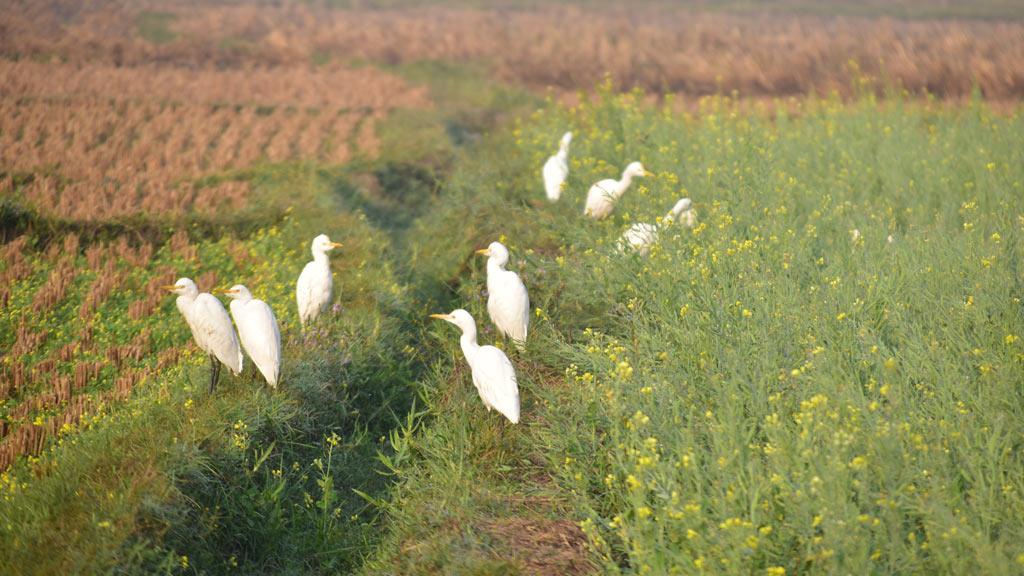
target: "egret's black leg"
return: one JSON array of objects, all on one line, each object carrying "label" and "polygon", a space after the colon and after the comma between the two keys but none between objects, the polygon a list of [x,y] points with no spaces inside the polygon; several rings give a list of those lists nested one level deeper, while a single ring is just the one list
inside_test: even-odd
[{"label": "egret's black leg", "polygon": [[210,354],[211,366],[211,376],[209,386],[209,390],[211,394],[214,392],[219,375],[220,364],[217,358],[212,354]]},{"label": "egret's black leg", "polygon": [[498,411],[495,411],[499,417],[498,432],[498,439],[499,445],[504,446],[506,442],[506,417]]}]

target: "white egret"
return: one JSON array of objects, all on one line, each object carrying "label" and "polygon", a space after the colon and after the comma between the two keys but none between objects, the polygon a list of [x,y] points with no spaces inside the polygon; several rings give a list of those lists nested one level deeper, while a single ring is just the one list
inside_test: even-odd
[{"label": "white egret", "polygon": [[487,266],[487,280],[488,298],[487,307],[490,318],[499,331],[513,340],[521,350],[527,336],[530,304],[527,289],[516,272],[503,269],[509,258],[509,253],[506,247],[499,242],[492,242],[488,248],[476,251],[488,257]]},{"label": "white egret", "polygon": [[[697,222],[697,213],[688,198],[680,200],[673,209],[674,212],[678,207],[681,211],[673,218],[673,222],[677,222],[687,228],[693,228]],[[687,203],[680,208],[681,203],[685,200]]]},{"label": "white egret", "polygon": [[572,132],[566,132],[561,138],[558,152],[547,160],[543,167],[542,173],[546,194],[549,201],[554,202],[559,201],[562,186],[566,179],[568,174],[568,150],[572,137]]},{"label": "white egret", "polygon": [[638,223],[631,226],[623,235],[619,244],[620,249],[627,247],[637,250],[641,255],[647,255],[651,246],[657,241],[659,230],[664,227],[669,226],[677,222],[687,227],[692,227],[697,219],[691,201],[688,197],[679,200],[662,220],[660,224]]},{"label": "white egret", "polygon": [[275,317],[270,307],[264,301],[253,298],[251,293],[244,285],[235,285],[229,289],[220,291],[232,299],[230,306],[231,314],[238,328],[238,333],[243,347],[270,386],[276,388],[280,370],[281,345],[279,328]]},{"label": "white egret", "polygon": [[512,363],[503,351],[493,346],[480,346],[477,342],[477,331],[474,319],[468,312],[462,309],[458,309],[448,314],[432,314],[431,317],[448,321],[461,329],[462,333],[460,344],[467,362],[471,369],[473,381],[481,399],[488,410],[495,409],[513,423],[518,423],[520,414],[520,402],[516,376]]},{"label": "white egret", "polygon": [[626,167],[620,180],[610,179],[601,180],[592,186],[588,192],[584,214],[596,219],[603,219],[611,213],[615,201],[622,196],[631,184],[634,177],[642,177],[651,175],[640,162],[633,162]]},{"label": "white egret", "polygon": [[333,283],[328,254],[332,249],[343,247],[340,243],[332,242],[327,235],[321,234],[313,239],[311,246],[313,261],[306,264],[298,279],[296,287],[296,298],[300,322],[303,327],[310,322],[316,319],[328,305],[331,299]]},{"label": "white egret", "polygon": [[209,355],[211,363],[210,391],[213,391],[219,378],[221,362],[236,375],[242,371],[243,359],[236,333],[226,310],[218,299],[207,293],[200,293],[195,283],[190,278],[180,278],[174,285],[164,286],[165,289],[178,295],[176,305],[188,324],[196,344]]}]

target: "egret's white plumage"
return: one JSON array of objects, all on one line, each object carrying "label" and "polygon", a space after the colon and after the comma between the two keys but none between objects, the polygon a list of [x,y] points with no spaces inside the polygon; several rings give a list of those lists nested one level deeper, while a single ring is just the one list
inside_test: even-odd
[{"label": "egret's white plumage", "polygon": [[626,167],[620,180],[610,179],[601,180],[592,186],[588,192],[584,211],[584,215],[597,219],[603,219],[611,213],[615,203],[630,186],[634,177],[642,177],[650,175],[640,162],[633,162]]},{"label": "egret's white plumage", "polygon": [[647,223],[634,223],[623,235],[619,244],[619,249],[621,250],[627,247],[631,248],[643,255],[647,255],[651,246],[657,241],[658,231],[658,225]]},{"label": "egret's white plumage", "polygon": [[547,197],[550,201],[555,202],[559,200],[561,193],[562,186],[566,179],[568,174],[568,150],[572,137],[572,132],[566,132],[562,137],[560,142],[559,151],[548,159],[543,167],[542,174]]},{"label": "egret's white plumage", "polygon": [[332,242],[327,235],[322,234],[314,238],[311,245],[313,261],[306,264],[298,279],[296,287],[296,298],[300,322],[303,327],[310,322],[316,319],[329,304],[332,294],[333,281],[328,254],[332,249],[343,247],[340,243]]},{"label": "egret's white plumage", "polygon": [[503,269],[509,258],[509,253],[506,247],[499,242],[492,242],[488,248],[476,252],[488,256],[487,267],[487,278],[488,298],[487,307],[490,318],[499,331],[515,341],[521,348],[527,337],[529,318],[529,297],[525,286],[516,272]]},{"label": "egret's white plumage", "polygon": [[199,348],[210,355],[212,367],[210,388],[213,389],[219,376],[219,362],[224,364],[236,375],[241,372],[243,365],[243,358],[236,333],[226,310],[218,299],[207,293],[200,293],[195,283],[190,278],[180,278],[175,284],[164,288],[178,295],[176,299],[176,306],[185,319]]},{"label": "egret's white plumage", "polygon": [[696,215],[689,198],[684,198],[679,200],[662,220],[660,224],[638,223],[631,226],[623,235],[619,245],[621,250],[627,246],[637,251],[644,256],[649,252],[650,248],[657,240],[660,229],[673,224],[677,222],[686,227],[692,227],[696,221]]},{"label": "egret's white plumage", "polygon": [[502,350],[489,345],[481,346],[477,343],[477,331],[474,319],[468,312],[462,309],[458,309],[449,314],[435,314],[430,317],[446,320],[462,329],[460,344],[471,370],[473,381],[482,401],[489,411],[493,408],[514,423],[518,423],[520,415],[520,404],[519,393],[515,371],[511,362]]},{"label": "egret's white plumage", "polygon": [[270,307],[264,301],[253,298],[249,290],[244,285],[236,285],[223,292],[232,299],[230,306],[231,314],[237,326],[242,346],[271,387],[276,387],[280,370],[280,357],[281,349],[279,328],[275,317]]}]

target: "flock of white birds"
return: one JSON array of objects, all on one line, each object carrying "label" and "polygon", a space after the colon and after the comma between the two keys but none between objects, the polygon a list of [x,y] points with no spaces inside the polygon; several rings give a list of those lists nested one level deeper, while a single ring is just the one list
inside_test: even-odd
[{"label": "flock of white birds", "polygon": [[[196,343],[211,359],[210,391],[213,391],[219,378],[221,362],[237,375],[241,373],[243,366],[243,349],[271,387],[276,388],[280,376],[281,348],[280,330],[272,309],[266,302],[255,298],[244,284],[213,291],[227,295],[230,299],[231,319],[220,300],[208,293],[200,293],[195,283],[189,278],[181,278],[176,283],[164,288],[178,295],[175,304],[187,322]],[[296,298],[300,321],[303,326],[314,320],[327,306],[331,298],[333,282],[327,252],[343,245],[330,241],[328,236],[322,234],[313,239],[311,249],[314,260],[305,266],[297,282]]]},{"label": "flock of white birds", "polygon": [[[230,297],[230,316],[220,300],[208,293],[200,293],[192,279],[182,278],[166,289],[177,294],[176,305],[186,321],[199,348],[209,355],[211,362],[210,390],[214,391],[223,363],[237,376],[243,370],[243,349],[270,386],[276,388],[280,375],[281,349],[280,330],[270,305],[254,297],[244,285],[236,285],[224,290],[213,290]],[[464,308],[449,313],[430,316],[452,323],[462,331],[460,346],[471,369],[473,382],[487,410],[495,409],[513,423],[519,423],[520,403],[516,373],[508,356],[498,347],[478,344],[476,321]],[[476,252],[487,257],[488,314],[498,332],[509,338],[517,349],[524,350],[531,308],[527,290],[518,273],[504,269],[509,260],[509,250],[499,242],[493,242],[487,247]],[[305,266],[296,283],[296,301],[301,325],[305,327],[314,321],[329,304],[332,296],[333,282],[328,253],[343,246],[322,234],[313,239],[311,246],[313,260]],[[693,228],[697,215],[689,198],[681,198],[658,224],[636,223],[624,232],[619,244],[620,249],[630,248],[646,256],[663,228],[676,224]],[[612,211],[615,203],[629,188],[633,179],[652,175],[639,162],[632,162],[625,169],[620,180],[603,179],[589,188],[583,215],[596,219],[606,218]],[[566,132],[561,139],[558,152],[547,160],[542,170],[546,195],[551,202],[559,201],[569,172],[568,153],[573,134]]]}]

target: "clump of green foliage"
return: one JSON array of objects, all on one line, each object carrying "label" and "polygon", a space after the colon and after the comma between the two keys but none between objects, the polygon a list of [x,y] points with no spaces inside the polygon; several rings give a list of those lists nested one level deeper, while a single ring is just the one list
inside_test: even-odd
[{"label": "clump of green foliage", "polygon": [[[436,421],[422,433],[408,435],[409,453],[425,455],[400,467],[392,536],[372,566],[446,565],[444,547],[488,548],[445,526],[443,516],[471,524],[495,512],[493,494],[502,488],[519,495],[533,455],[542,453],[605,571],[612,573],[1013,573],[1024,563],[1024,465],[1015,448],[1024,431],[1020,297],[1024,177],[1019,148],[1024,131],[1018,115],[997,114],[981,103],[953,109],[908,102],[810,100],[774,111],[745,109],[729,99],[707,99],[696,114],[677,112],[673,102],[643,106],[639,94],[605,95],[571,108],[546,107],[455,172],[437,211],[424,218],[414,265],[422,274],[449,281],[463,305],[486,327],[483,266],[470,261],[472,250],[503,234],[530,291],[535,313],[527,354],[514,356],[523,390],[523,431],[496,432],[499,424],[477,404],[465,370],[439,375],[427,400]],[[616,175],[634,159],[656,174],[633,185],[604,222],[584,219],[581,206],[590,183]],[[664,226],[648,257],[619,249],[619,237],[632,222],[655,222],[682,196],[696,201],[696,227]],[[569,179],[560,204],[544,205],[538,169],[566,129],[574,130]],[[443,503],[448,507],[423,530],[423,515],[406,517],[401,508],[430,509]],[[439,326],[438,337],[460,367],[456,337]],[[460,222],[442,235],[426,235],[444,222]],[[459,470],[444,480],[437,469]],[[477,411],[468,424],[462,410]]]}]

